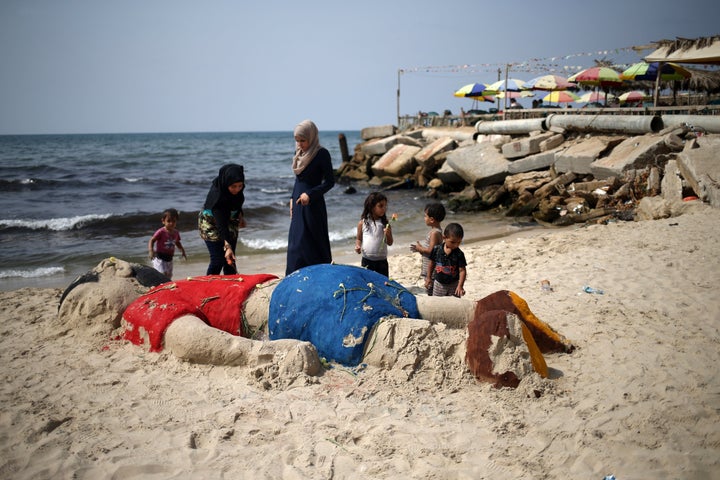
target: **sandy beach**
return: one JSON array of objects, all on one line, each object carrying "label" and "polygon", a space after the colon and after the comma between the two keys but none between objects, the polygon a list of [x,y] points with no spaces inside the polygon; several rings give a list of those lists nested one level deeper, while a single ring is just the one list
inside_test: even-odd
[{"label": "sandy beach", "polygon": [[[469,262],[466,298],[479,299],[498,290],[512,290],[525,299],[535,314],[577,345],[574,353],[545,355],[552,378],[530,376],[516,389],[498,389],[477,381],[460,365],[445,361],[445,354],[429,347],[417,364],[387,369],[365,366],[351,369],[335,365],[318,376],[280,376],[263,369],[189,364],[166,352],[153,353],[116,338],[63,329],[56,319],[62,289],[30,288],[0,292],[0,352],[2,371],[0,430],[0,477],[18,479],[71,478],[281,478],[556,479],[579,478],[599,479],[612,474],[619,480],[657,478],[710,479],[720,470],[720,318],[719,209],[690,204],[683,215],[666,219],[536,231],[528,235],[462,246]],[[402,253],[390,257],[390,275],[408,288],[419,284],[420,257]],[[458,331],[438,329],[440,335],[459,335]],[[540,281],[549,280],[552,291],[541,289]]]}]

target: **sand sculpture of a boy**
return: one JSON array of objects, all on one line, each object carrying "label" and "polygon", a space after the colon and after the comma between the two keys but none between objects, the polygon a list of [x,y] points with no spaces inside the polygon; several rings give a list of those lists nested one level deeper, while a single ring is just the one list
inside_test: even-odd
[{"label": "sand sculpture of a boy", "polygon": [[524,301],[512,292],[500,291],[476,301],[447,297],[416,296],[399,284],[375,272],[355,266],[325,264],[303,268],[282,279],[269,274],[195,277],[177,281],[164,281],[146,271],[148,267],[108,258],[68,287],[62,297],[58,318],[66,328],[82,328],[106,335],[121,327],[125,339],[154,351],[165,348],[180,358],[193,362],[223,365],[255,366],[271,363],[284,372],[316,375],[322,371],[322,360],[352,366],[363,362],[383,368],[392,368],[410,336],[439,324],[465,332],[464,345],[456,350],[475,377],[498,386],[516,387],[522,378],[534,372],[547,378],[548,369],[542,354],[549,352],[569,352],[574,348],[567,340],[534,316]]}]

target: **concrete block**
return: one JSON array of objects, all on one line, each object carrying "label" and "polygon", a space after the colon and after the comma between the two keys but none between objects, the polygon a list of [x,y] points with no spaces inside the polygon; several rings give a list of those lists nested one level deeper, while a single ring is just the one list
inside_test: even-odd
[{"label": "concrete block", "polygon": [[686,149],[679,153],[677,159],[677,165],[683,177],[701,200],[709,203],[714,207],[720,207],[720,162],[716,161],[720,148],[720,135],[706,135],[694,139],[698,148]]},{"label": "concrete block", "polygon": [[414,172],[415,166],[414,156],[420,151],[420,147],[402,144],[398,144],[385,154],[376,162],[371,167],[374,175],[379,176],[401,176],[405,174]]},{"label": "concrete block", "polygon": [[471,140],[476,133],[473,127],[450,128],[446,127],[429,127],[420,130],[423,139],[430,142],[440,138],[449,137],[458,142],[462,141]]},{"label": "concrete block", "polygon": [[398,136],[396,135],[387,137],[374,139],[360,145],[360,151],[367,156],[372,156],[383,155],[389,151],[394,146],[398,143]]},{"label": "concrete block", "polygon": [[479,144],[488,143],[492,145],[499,151],[501,150],[503,145],[512,142],[512,136],[508,135],[498,134],[479,134],[474,141]]},{"label": "concrete block", "polygon": [[560,134],[555,134],[540,143],[540,152],[546,152],[554,149],[560,146],[565,140],[564,136]]},{"label": "concrete block", "polygon": [[656,164],[656,156],[663,154],[668,154],[671,150],[667,145],[663,136],[653,135],[642,135],[638,136],[629,137],[613,148],[612,152],[606,157],[597,160],[592,163],[590,167],[590,171],[596,179],[603,179],[611,177],[621,177],[623,172],[630,169],[643,169],[648,166]]},{"label": "concrete block", "polygon": [[485,144],[477,144],[470,147],[453,151],[448,154],[446,162],[469,184],[477,188],[497,183],[501,183],[508,174],[508,167],[510,162],[491,145]]},{"label": "concrete block", "polygon": [[506,144],[502,146],[502,153],[505,158],[510,159],[520,158],[523,157],[540,152],[540,144],[544,141],[556,135],[550,132],[520,139]]},{"label": "concrete block", "polygon": [[362,153],[368,156],[373,156],[382,155],[386,153],[394,146],[398,144],[414,145],[420,147],[421,143],[417,139],[410,136],[397,134],[384,138],[369,141],[360,145],[360,149]]},{"label": "concrete block", "polygon": [[669,160],[666,165],[663,178],[661,184],[661,193],[663,198],[669,201],[678,201],[682,200],[682,181],[676,160]]},{"label": "concrete block", "polygon": [[438,162],[435,160],[438,154],[452,150],[458,145],[455,140],[449,137],[439,138],[423,148],[415,155],[415,159],[419,165],[427,169],[433,169]]},{"label": "concrete block", "polygon": [[363,128],[361,131],[361,138],[364,140],[369,140],[377,138],[387,137],[391,136],[395,134],[397,130],[394,125],[384,125],[382,126],[375,126]]},{"label": "concrete block", "polygon": [[436,175],[437,179],[441,180],[443,184],[452,185],[460,184],[465,183],[465,180],[446,162],[437,170]]},{"label": "concrete block", "polygon": [[610,143],[609,138],[598,136],[593,137],[571,146],[561,152],[556,153],[555,157],[555,170],[561,173],[570,172],[578,174],[591,174],[591,165],[608,147]]},{"label": "concrete block", "polygon": [[543,152],[510,162],[508,166],[508,172],[511,174],[521,173],[538,170],[543,170],[553,165],[556,159],[556,152],[554,149],[553,151]]}]

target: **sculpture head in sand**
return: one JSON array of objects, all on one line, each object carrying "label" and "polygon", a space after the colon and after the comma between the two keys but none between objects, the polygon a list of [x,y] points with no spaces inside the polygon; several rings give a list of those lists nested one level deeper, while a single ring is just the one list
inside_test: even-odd
[{"label": "sculpture head in sand", "polygon": [[570,342],[533,314],[524,300],[511,291],[499,291],[477,301],[448,297],[416,296],[398,283],[367,269],[347,265],[321,264],[303,268],[283,278],[268,274],[192,277],[185,280],[169,281],[148,267],[109,257],[68,286],[61,298],[58,318],[66,329],[81,328],[106,336],[119,329],[124,339],[153,351],[168,350],[179,358],[196,363],[247,366],[271,365],[281,373],[319,375],[327,361],[352,367],[365,363],[382,368],[392,368],[402,355],[407,356],[413,335],[439,326],[464,332],[464,345],[451,355],[463,355],[462,362],[478,380],[489,382],[498,387],[516,387],[523,378],[534,373],[548,378],[548,368],[542,353],[572,351]]}]

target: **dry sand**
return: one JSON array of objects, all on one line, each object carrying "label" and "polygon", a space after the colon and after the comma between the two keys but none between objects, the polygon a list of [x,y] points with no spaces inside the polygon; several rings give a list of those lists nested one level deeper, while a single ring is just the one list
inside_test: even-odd
[{"label": "dry sand", "polygon": [[[181,362],[168,353],[147,353],[135,345],[78,331],[63,334],[55,321],[60,289],[23,289],[0,293],[0,353],[2,373],[0,429],[0,478],[24,479],[53,478],[315,478],[600,479],[612,473],[619,480],[657,478],[716,479],[720,468],[720,250],[720,209],[699,208],[671,219],[543,231],[533,236],[462,246],[469,260],[467,298],[478,299],[500,289],[511,289],[527,300],[534,313],[578,345],[575,353],[546,355],[552,378],[544,380],[533,374],[516,389],[497,389],[478,383],[458,365],[443,362],[443,354],[429,350],[418,364],[385,371],[371,366],[350,369],[336,366],[317,377],[297,376],[284,378],[265,369],[198,365]],[[417,284],[420,258],[410,254],[391,257],[391,276],[407,286]],[[605,293],[584,293],[586,284]],[[554,291],[540,289],[544,278]]]}]

